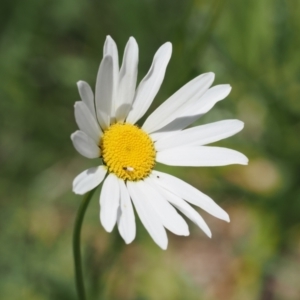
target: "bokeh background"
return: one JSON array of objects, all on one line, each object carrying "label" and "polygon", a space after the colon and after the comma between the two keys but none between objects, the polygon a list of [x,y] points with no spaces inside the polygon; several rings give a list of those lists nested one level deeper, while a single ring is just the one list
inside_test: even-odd
[{"label": "bokeh background", "polygon": [[241,151],[250,158],[249,166],[232,166],[212,168],[182,168],[158,167],[187,181],[209,195],[229,213],[232,222],[228,224],[201,212],[213,232],[213,238],[209,239],[189,221],[191,236],[177,237],[169,233],[169,246],[166,252],[156,246],[139,222],[136,241],[126,247],[117,232],[108,235],[99,223],[98,189],[88,209],[84,224],[82,245],[85,277],[88,299],[116,299],[154,300],[158,299],[249,300],[300,300],[300,67],[300,1],[296,0],[116,0],[110,1],[82,0],[1,0],[0,9],[0,236],[0,298],[10,300],[67,300],[76,299],[73,277],[73,262],[71,244],[73,224],[81,198],[71,193],[71,182],[79,172],[97,163],[83,158],[74,150],[69,135],[77,129],[73,114],[73,104],[79,97],[76,86],[77,80],[84,80],[94,85],[106,35],[111,35],[118,44],[120,56],[130,35],[136,37],[140,48],[139,80],[146,74],[156,50],[163,42],[172,41],[173,54],[161,89],[152,106],[152,110],[185,83],[201,73],[212,71],[216,73],[215,84],[230,83],[233,89],[228,98],[215,106],[198,124],[229,118],[236,118],[245,122],[245,129],[237,135],[217,144]]}]

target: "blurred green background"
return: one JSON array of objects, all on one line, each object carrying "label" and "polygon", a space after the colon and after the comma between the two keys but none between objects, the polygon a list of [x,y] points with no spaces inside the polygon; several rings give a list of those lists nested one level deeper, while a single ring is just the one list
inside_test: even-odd
[{"label": "blurred green background", "polygon": [[212,168],[182,168],[158,167],[187,181],[209,195],[227,211],[232,219],[230,225],[201,212],[213,232],[213,238],[209,239],[189,221],[191,233],[190,237],[177,237],[169,233],[169,246],[166,252],[156,246],[139,222],[136,241],[126,247],[117,232],[108,235],[99,223],[98,189],[87,212],[84,224],[82,245],[88,299],[121,299],[150,300],[154,299],[291,300],[300,300],[300,98],[300,0],[197,0],[115,0],[111,1],[49,0],[1,0],[0,9],[0,207],[0,299],[61,300],[76,299],[73,277],[73,265],[71,243],[74,218],[81,199],[70,191],[72,180],[79,172],[98,163],[83,158],[74,150],[69,137],[77,128],[73,114],[73,104],[79,97],[76,85],[77,80],[84,80],[94,85],[106,35],[111,35],[118,44],[120,56],[129,37],[134,35],[140,48],[139,79],[145,76],[155,52],[163,42],[172,41],[173,54],[161,89],[151,109],[152,110],[185,83],[200,73],[211,71],[216,73],[215,84],[230,83],[233,89],[228,98],[215,106],[198,124],[229,118],[236,118],[245,122],[245,129],[236,136],[217,144],[241,151],[250,158],[249,166],[232,166]]}]

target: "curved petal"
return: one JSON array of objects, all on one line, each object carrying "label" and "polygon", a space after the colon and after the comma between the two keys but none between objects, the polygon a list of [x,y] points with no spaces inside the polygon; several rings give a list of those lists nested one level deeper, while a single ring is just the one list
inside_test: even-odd
[{"label": "curved petal", "polygon": [[95,118],[91,113],[90,111],[84,102],[80,101],[75,103],[74,107],[75,111],[75,116],[76,122],[80,130],[84,132],[94,140],[96,144],[99,144],[100,139],[103,133],[98,124],[98,123]]},{"label": "curved petal", "polygon": [[163,127],[167,125],[171,122],[178,117],[182,115],[183,110],[192,103],[198,100],[207,90],[213,82],[214,78],[214,73],[207,73],[199,76],[189,82],[181,88],[158,107],[147,119],[142,127],[146,132],[151,133],[158,130]]},{"label": "curved petal", "polygon": [[234,150],[220,147],[202,146],[192,146],[188,147],[183,147],[173,148],[157,152],[156,161],[167,165],[178,166],[223,166],[233,164],[239,164],[246,165],[248,164],[248,160],[246,156],[239,152]]},{"label": "curved petal", "polygon": [[161,139],[155,143],[155,147],[157,151],[161,151],[167,149],[184,146],[184,147],[191,146],[199,146],[212,143],[226,138],[231,136],[242,130],[244,126],[244,123],[238,120],[225,120],[216,122],[204,125],[193,127],[179,132],[171,136],[164,139]]},{"label": "curved petal", "polygon": [[131,181],[127,181],[127,185],[130,196],[133,202],[141,221],[148,232],[155,242],[157,244],[164,250],[167,248],[168,240],[166,232],[163,226],[161,221],[156,212],[152,207],[145,195],[140,185],[142,181],[136,182]]},{"label": "curved petal", "polygon": [[138,70],[138,55],[139,51],[137,41],[131,36],[125,48],[124,54],[123,61],[120,72],[119,78],[118,91],[116,99],[116,120],[122,122],[125,120],[128,114],[132,107],[133,97],[134,97],[137,78]]},{"label": "curved petal", "polygon": [[103,56],[111,56],[112,58],[112,65],[113,65],[112,69],[113,77],[113,87],[111,111],[110,115],[113,119],[115,116],[117,91],[118,87],[119,75],[119,62],[118,51],[117,46],[114,40],[108,35],[105,42],[103,52]]},{"label": "curved petal", "polygon": [[119,179],[118,182],[119,182],[120,194],[120,209],[121,213],[119,218],[118,219],[118,226],[119,232],[122,237],[126,243],[127,244],[131,243],[134,239],[136,234],[136,228],[135,217],[132,204],[130,198],[129,193],[125,184],[123,180]]},{"label": "curved petal", "polygon": [[81,173],[74,179],[73,184],[73,192],[76,194],[82,195],[93,189],[99,185],[103,180],[107,172],[107,170],[104,166],[100,166],[98,167],[94,167],[86,170]]},{"label": "curved petal", "polygon": [[215,217],[229,222],[229,217],[227,213],[212,200],[212,199],[195,188],[182,180],[169,174],[157,171],[153,171],[151,177],[155,175],[157,184],[160,184],[163,188],[167,190],[190,203],[199,207]]},{"label": "curved petal", "polygon": [[88,158],[96,158],[100,157],[101,151],[100,153],[100,149],[93,139],[87,135],[87,134],[82,131],[76,131],[71,135],[71,139],[76,150],[82,155]]},{"label": "curved petal", "polygon": [[179,115],[172,121],[168,124],[156,131],[151,134],[151,138],[156,141],[166,137],[167,135],[170,136],[187,127],[193,123],[198,119],[204,114],[208,112],[217,102],[222,100],[229,94],[231,90],[231,86],[227,84],[223,85],[218,85],[211,88],[206,91],[204,95],[192,102],[179,112]]},{"label": "curved petal", "polygon": [[134,124],[144,115],[150,106],[158,91],[161,85],[164,78],[165,72],[171,56],[172,51],[172,47],[171,43],[167,42],[159,48],[155,55],[150,69],[139,85],[136,92],[134,100],[132,109],[129,113],[127,118],[127,122]]},{"label": "curved petal", "polygon": [[81,99],[86,105],[96,120],[96,115],[94,99],[94,95],[92,90],[88,83],[87,83],[84,81],[78,81],[77,84],[79,92]]},{"label": "curved petal", "polygon": [[188,226],[184,219],[179,215],[174,207],[161,195],[156,187],[157,184],[151,178],[147,178],[143,181],[141,181],[140,185],[145,193],[146,196],[159,217],[164,227],[172,232],[177,235],[181,235],[185,236],[189,235],[189,231]]},{"label": "curved petal", "polygon": [[118,179],[114,174],[110,173],[104,182],[102,188],[100,198],[100,221],[104,228],[108,232],[112,231],[117,219],[117,212],[119,207],[120,201],[120,192],[119,188]]},{"label": "curved petal", "polygon": [[106,55],[101,62],[98,73],[96,82],[95,97],[96,111],[98,120],[102,130],[104,130],[109,127],[111,118],[111,112],[113,93],[114,78],[113,77],[113,61],[112,56]]},{"label": "curved petal", "polygon": [[217,102],[222,100],[226,98],[230,92],[232,87],[228,84],[223,84],[221,85],[217,85],[213,87],[206,91],[206,92],[199,100],[199,101],[193,103],[193,105],[187,107],[185,111],[183,111],[182,115],[187,116],[203,115],[204,114],[208,112]]},{"label": "curved petal", "polygon": [[[185,215],[192,221],[201,228],[206,235],[211,238],[212,235],[210,230],[208,226],[204,220],[197,211],[193,208],[185,201],[181,198],[160,186],[160,191],[167,200]],[[153,180],[154,180],[158,179],[154,176],[153,177],[152,176]],[[159,186],[158,182],[157,185]]]}]

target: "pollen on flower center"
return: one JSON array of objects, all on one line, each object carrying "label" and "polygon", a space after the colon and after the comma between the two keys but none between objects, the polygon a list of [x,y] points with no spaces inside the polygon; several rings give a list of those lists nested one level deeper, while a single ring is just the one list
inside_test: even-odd
[{"label": "pollen on flower center", "polygon": [[100,143],[103,162],[107,167],[109,172],[116,174],[120,178],[124,180],[136,181],[147,177],[151,172],[155,163],[155,154],[156,154],[153,142],[146,132],[134,125],[128,124],[117,123],[112,125],[105,131]]}]

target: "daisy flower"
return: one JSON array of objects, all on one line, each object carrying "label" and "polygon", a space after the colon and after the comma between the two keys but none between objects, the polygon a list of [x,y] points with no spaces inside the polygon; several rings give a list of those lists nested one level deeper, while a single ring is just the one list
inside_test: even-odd
[{"label": "daisy flower", "polygon": [[111,232],[116,223],[120,234],[127,244],[135,240],[136,230],[134,207],[141,221],[155,242],[163,249],[167,248],[168,240],[165,228],[177,235],[189,236],[188,225],[178,210],[196,224],[211,238],[211,232],[204,220],[190,204],[199,207],[215,217],[229,222],[229,215],[209,197],[182,180],[169,174],[154,170],[156,162],[173,166],[221,166],[233,164],[247,165],[248,160],[243,154],[230,149],[206,145],[233,135],[243,129],[243,122],[236,120],[225,120],[185,129],[229,94],[231,88],[228,84],[211,87],[214,79],[214,73],[205,73],[193,79],[171,96],[150,115],[141,127],[136,124],[146,113],[161,86],[172,51],[172,45],[168,42],[162,45],[156,53],[149,71],[136,88],[138,60],[138,46],[133,36],[129,40],[125,49],[122,64],[120,70],[117,46],[109,35],[104,43],[104,53],[96,79],[95,96],[89,85],[83,81],[77,82],[81,101],[75,103],[75,116],[79,129],[71,137],[75,149],[82,155],[91,159],[97,159],[97,166],[81,172],[73,181],[73,192],[82,195],[95,188],[103,181],[100,197],[100,221],[107,232]]}]

